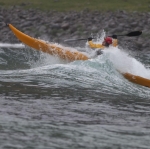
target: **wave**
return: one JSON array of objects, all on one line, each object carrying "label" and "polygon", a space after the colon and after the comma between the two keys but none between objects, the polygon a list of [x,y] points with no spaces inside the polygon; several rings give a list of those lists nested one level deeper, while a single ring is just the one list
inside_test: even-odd
[{"label": "wave", "polygon": [[[85,89],[94,90],[94,92],[105,93],[112,95],[116,95],[121,94],[127,95],[129,94],[135,96],[140,96],[144,97],[146,96],[150,96],[150,93],[148,88],[138,85],[132,83],[127,80],[120,74],[118,70],[144,76],[149,77],[150,70],[144,67],[144,65],[138,61],[133,57],[129,56],[126,52],[117,48],[111,48],[103,51],[103,54],[95,58],[90,59],[86,61],[76,61],[69,63],[64,62],[57,57],[52,56],[38,51],[35,51],[29,48],[22,50],[18,53],[13,50],[14,53],[12,55],[12,49],[9,49],[11,54],[11,60],[14,56],[14,62],[19,64],[16,64],[16,69],[1,69],[0,73],[1,77],[0,81],[17,82],[25,82],[23,83],[32,82],[37,82],[38,86],[47,87],[57,87],[55,86],[64,87],[71,87],[75,88],[82,87]],[[21,64],[28,64],[28,67],[23,68],[19,69]],[[23,55],[24,58],[20,59],[20,57],[16,58],[15,54]],[[5,60],[6,61],[5,65],[7,66],[10,59],[8,56]],[[8,55],[8,51],[3,52]],[[26,57],[28,59],[23,59]]]}]

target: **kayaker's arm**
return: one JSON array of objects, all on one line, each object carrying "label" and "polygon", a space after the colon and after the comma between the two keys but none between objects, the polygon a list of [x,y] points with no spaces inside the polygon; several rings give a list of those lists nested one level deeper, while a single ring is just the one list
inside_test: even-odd
[{"label": "kayaker's arm", "polygon": [[117,39],[113,39],[113,43],[111,44],[115,47],[118,46],[118,40]]}]

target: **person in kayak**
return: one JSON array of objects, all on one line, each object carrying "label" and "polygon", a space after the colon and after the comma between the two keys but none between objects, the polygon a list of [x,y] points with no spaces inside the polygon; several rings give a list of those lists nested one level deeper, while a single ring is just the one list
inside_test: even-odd
[{"label": "person in kayak", "polygon": [[111,45],[115,47],[118,45],[117,35],[112,35],[111,37],[109,36],[103,39],[105,40],[101,43],[103,44],[97,44],[93,43],[92,39],[94,38],[90,37],[88,39],[88,43],[90,47],[90,48],[95,49],[100,49],[97,51],[97,55],[103,54],[102,53],[102,51],[101,50],[110,46]]}]

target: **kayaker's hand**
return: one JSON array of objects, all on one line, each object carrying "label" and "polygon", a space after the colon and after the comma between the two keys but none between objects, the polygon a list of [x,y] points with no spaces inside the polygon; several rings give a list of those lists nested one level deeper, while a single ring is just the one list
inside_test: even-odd
[{"label": "kayaker's hand", "polygon": [[117,35],[112,35],[112,38],[117,39]]},{"label": "kayaker's hand", "polygon": [[94,38],[90,37],[89,36],[88,41],[92,41],[92,39]]}]

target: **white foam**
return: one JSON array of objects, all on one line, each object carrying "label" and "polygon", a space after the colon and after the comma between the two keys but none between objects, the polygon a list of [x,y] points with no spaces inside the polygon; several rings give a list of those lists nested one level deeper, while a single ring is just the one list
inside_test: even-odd
[{"label": "white foam", "polygon": [[21,44],[17,44],[5,43],[0,43],[0,47],[13,48],[24,48],[25,46],[24,45],[20,43]]},{"label": "white foam", "polygon": [[126,72],[136,75],[143,77],[148,78],[150,79],[150,69],[148,69],[140,62],[133,57],[131,57],[127,52],[126,54],[125,49],[123,50],[121,50],[115,47],[112,47],[106,50],[104,50],[104,53],[108,56],[109,60],[113,63],[116,69],[122,72]]}]

